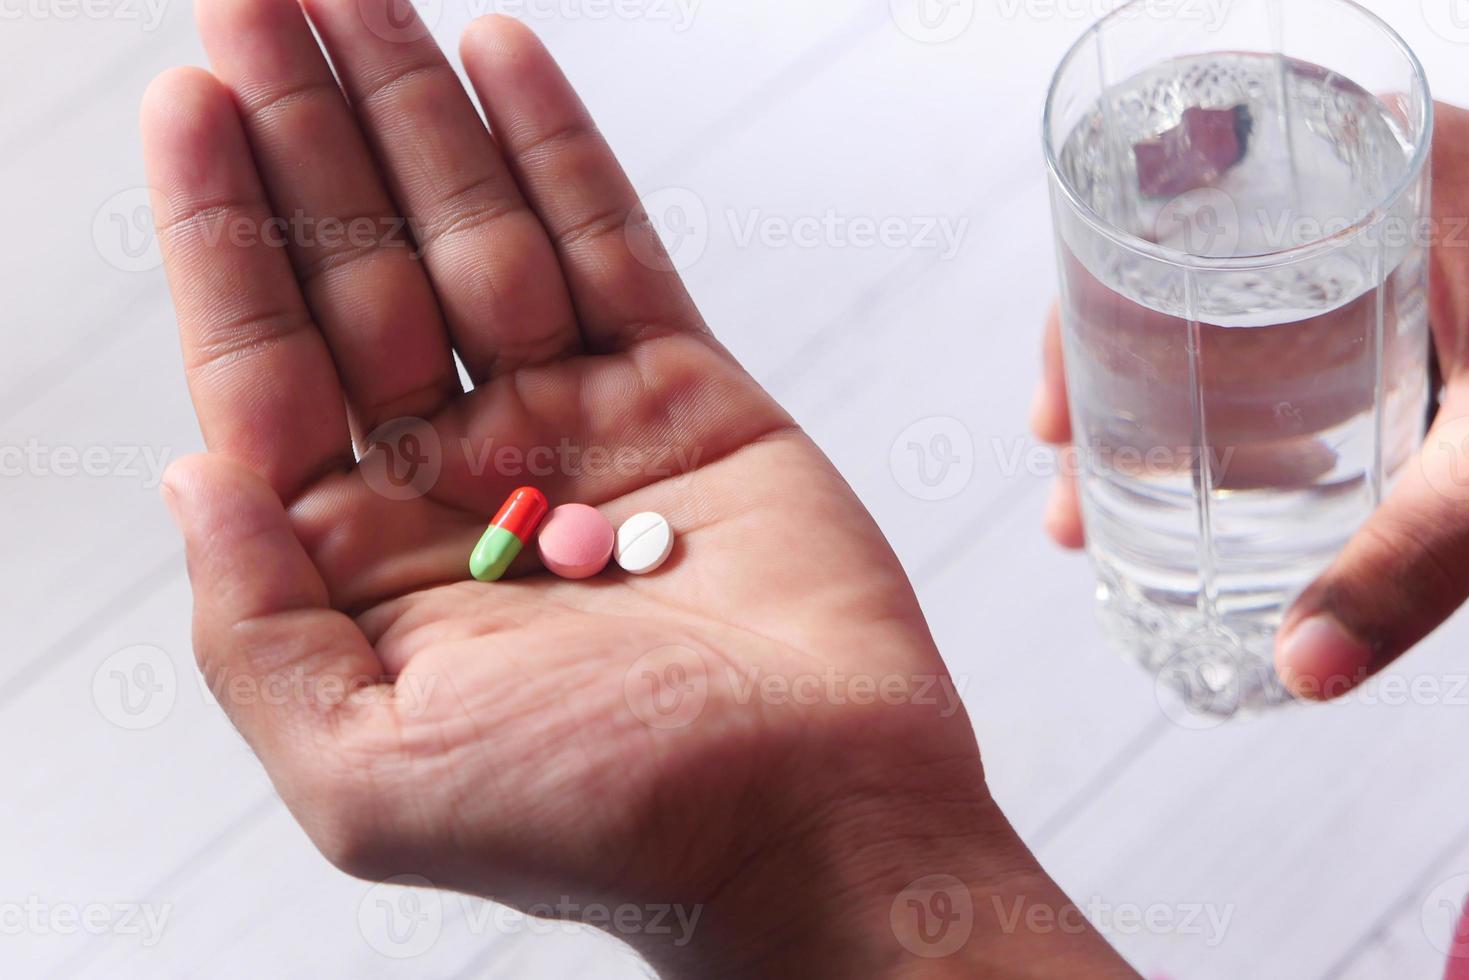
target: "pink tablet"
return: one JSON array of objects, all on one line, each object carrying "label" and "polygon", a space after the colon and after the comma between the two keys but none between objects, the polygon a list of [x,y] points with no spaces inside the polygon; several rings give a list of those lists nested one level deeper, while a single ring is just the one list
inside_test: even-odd
[{"label": "pink tablet", "polygon": [[539,554],[546,568],[562,578],[583,579],[598,574],[607,564],[614,548],[615,533],[611,523],[594,508],[583,504],[564,504],[553,509],[542,526],[538,538]]}]

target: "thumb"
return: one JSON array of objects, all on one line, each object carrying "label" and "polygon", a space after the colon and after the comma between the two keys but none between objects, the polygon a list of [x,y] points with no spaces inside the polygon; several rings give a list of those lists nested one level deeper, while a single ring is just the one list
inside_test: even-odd
[{"label": "thumb", "polygon": [[1321,701],[1341,695],[1400,656],[1450,616],[1469,594],[1469,401],[1463,394],[1446,402],[1417,459],[1403,466],[1396,489],[1349,542],[1331,566],[1299,597],[1286,616],[1276,640],[1276,670],[1284,684],[1297,696]]},{"label": "thumb", "polygon": [[218,454],[205,454],[179,458],[164,474],[162,493],[185,539],[188,569],[194,595],[194,646],[199,665],[214,695],[287,794],[282,778],[307,768],[306,756],[334,734],[332,714],[352,700],[353,691],[382,680],[383,667],[354,621],[330,608],[326,585],[295,534],[279,497],[258,475],[242,465]]}]

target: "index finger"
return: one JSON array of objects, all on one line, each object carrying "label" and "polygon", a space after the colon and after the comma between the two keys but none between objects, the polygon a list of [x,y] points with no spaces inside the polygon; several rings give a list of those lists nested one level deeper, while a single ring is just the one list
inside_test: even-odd
[{"label": "index finger", "polygon": [[273,218],[230,93],[210,73],[187,67],[164,73],[147,89],[141,112],[143,142],[157,228],[178,317],[188,382],[206,444],[261,474],[286,502],[327,471],[354,466],[344,398],[334,363],[300,292],[285,251],[267,242]]}]

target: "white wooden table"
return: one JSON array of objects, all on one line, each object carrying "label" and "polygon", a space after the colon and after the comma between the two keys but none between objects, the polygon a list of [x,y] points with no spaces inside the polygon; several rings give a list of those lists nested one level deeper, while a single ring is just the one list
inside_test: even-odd
[{"label": "white wooden table", "polygon": [[[882,0],[631,0],[627,3],[446,1],[429,7],[447,49],[473,13],[524,10],[568,68],[643,192],[672,188],[697,207],[703,251],[686,274],[713,327],[826,448],[889,534],[910,572],[975,720],[996,796],[1050,870],[1144,974],[1175,977],[1437,977],[1452,908],[1469,890],[1469,761],[1468,621],[1457,619],[1400,667],[1400,678],[1429,678],[1440,695],[1403,705],[1390,692],[1201,731],[1169,719],[1147,678],[1102,647],[1090,613],[1090,574],[1083,560],[1054,551],[1037,530],[1046,480],[1024,432],[1042,316],[1054,274],[1037,129],[1047,73],[1100,5],[1096,0],[935,0],[933,30],[920,31]],[[615,977],[647,972],[614,941],[583,930],[519,920],[477,903],[370,887],[331,870],[285,813],[259,766],[199,685],[189,645],[189,594],[178,540],[156,495],[157,463],[201,447],[183,384],[168,294],[143,231],[130,227],[142,182],[135,107],[149,78],[176,62],[203,63],[187,4],[129,0],[92,14],[68,0],[15,0],[0,7],[0,172],[8,201],[0,390],[0,579],[9,637],[0,665],[0,743],[7,747],[0,807],[0,970],[9,976]],[[1469,34],[1410,0],[1376,0],[1424,58],[1439,96],[1469,102]],[[917,459],[891,451],[901,435],[950,435],[961,456],[940,501],[919,500]],[[1134,928],[1126,916],[1156,906],[1172,917],[1167,928]],[[899,240],[863,245],[861,228],[891,219]],[[815,220],[826,228],[811,245],[780,237]]]}]

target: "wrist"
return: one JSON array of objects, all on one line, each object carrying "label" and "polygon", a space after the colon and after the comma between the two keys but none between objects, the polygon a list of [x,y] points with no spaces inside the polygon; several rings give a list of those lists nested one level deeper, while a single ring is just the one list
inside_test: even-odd
[{"label": "wrist", "polygon": [[[877,978],[1076,975],[1132,977],[1134,973],[1084,919],[1040,867],[988,794],[976,759],[946,764],[944,774],[920,766],[925,782],[943,791],[905,792],[889,775],[875,793],[848,790],[841,805],[828,812],[817,806],[805,826],[747,860],[707,897],[696,938],[683,949],[643,950],[665,978],[819,976]],[[1056,926],[1036,928],[1038,919]]]}]

